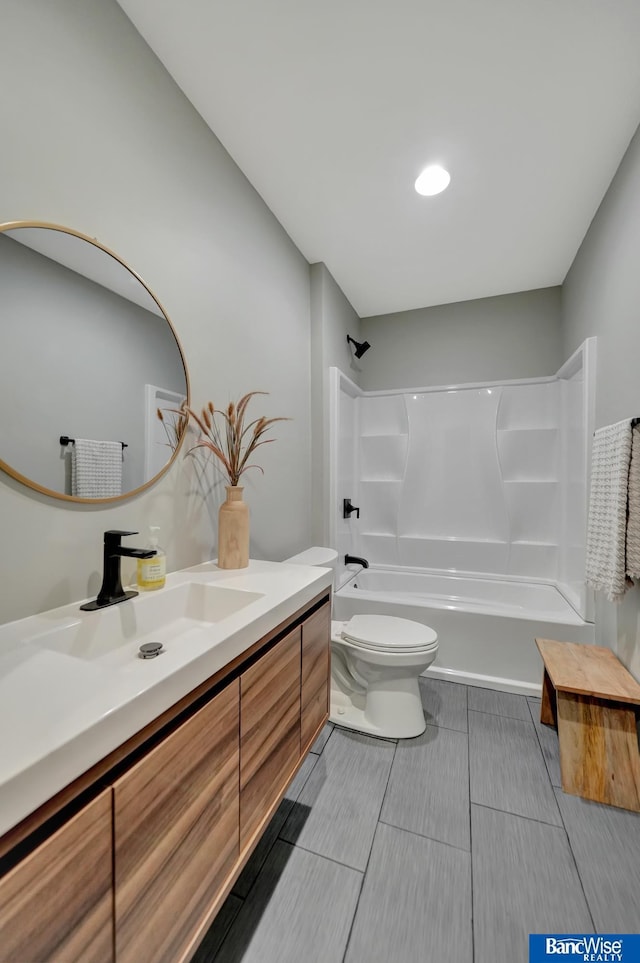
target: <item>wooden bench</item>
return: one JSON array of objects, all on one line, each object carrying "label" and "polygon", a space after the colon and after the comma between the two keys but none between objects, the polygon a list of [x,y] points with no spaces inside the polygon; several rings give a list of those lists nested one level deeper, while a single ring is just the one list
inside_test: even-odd
[{"label": "wooden bench", "polygon": [[640,705],[640,686],[609,648],[541,639],[535,639],[544,663],[541,722],[556,726],[558,731],[562,787],[564,791],[584,798],[638,812],[640,808],[640,756],[636,723],[636,714]]}]

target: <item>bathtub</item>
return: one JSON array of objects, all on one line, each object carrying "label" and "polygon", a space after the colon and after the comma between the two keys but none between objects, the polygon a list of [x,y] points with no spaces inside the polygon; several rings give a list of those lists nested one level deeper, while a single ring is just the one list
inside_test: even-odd
[{"label": "bathtub", "polygon": [[392,615],[424,623],[436,631],[439,638],[438,658],[425,675],[439,678],[529,695],[539,695],[541,690],[542,664],[535,642],[536,637],[588,643],[594,643],[594,625],[582,620],[556,587],[549,583],[480,576],[445,574],[413,569],[384,569],[373,566],[354,575],[335,592],[333,618],[344,621],[359,613]]}]

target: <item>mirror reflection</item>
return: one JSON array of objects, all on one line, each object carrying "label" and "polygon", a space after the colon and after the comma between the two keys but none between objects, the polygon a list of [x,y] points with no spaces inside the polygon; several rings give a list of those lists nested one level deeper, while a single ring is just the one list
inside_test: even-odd
[{"label": "mirror reflection", "polygon": [[[79,500],[111,500],[145,488],[169,466],[177,446],[174,409],[188,398],[188,378],[181,350],[168,317],[145,284],[121,259],[93,240],[68,228],[31,222],[0,225],[0,297],[4,349],[0,354],[0,402],[4,414],[0,438],[0,468],[32,487],[58,497]],[[158,408],[164,411],[164,422],[158,418]]]}]

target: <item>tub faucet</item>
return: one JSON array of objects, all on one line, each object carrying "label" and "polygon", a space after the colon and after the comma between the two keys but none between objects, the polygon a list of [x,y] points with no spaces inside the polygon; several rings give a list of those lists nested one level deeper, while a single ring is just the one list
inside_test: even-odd
[{"label": "tub faucet", "polygon": [[365,558],[353,556],[349,554],[345,554],[345,565],[348,565],[352,563],[358,564],[365,568],[369,568],[369,563]]},{"label": "tub faucet", "polygon": [[124,591],[122,586],[120,564],[121,557],[148,558],[156,554],[156,550],[131,548],[121,545],[122,536],[134,535],[139,533],[132,531],[109,530],[104,533],[103,562],[103,579],[102,586],[96,599],[80,606],[81,610],[94,611],[112,605],[134,597],[138,595],[137,591]]}]

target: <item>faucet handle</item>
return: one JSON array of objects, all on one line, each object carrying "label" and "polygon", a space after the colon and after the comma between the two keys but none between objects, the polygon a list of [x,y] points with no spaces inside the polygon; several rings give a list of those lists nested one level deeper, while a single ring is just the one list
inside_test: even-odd
[{"label": "faucet handle", "polygon": [[360,511],[359,507],[353,506],[350,498],[343,498],[343,518],[348,519],[354,511],[356,514],[356,518],[360,519]]},{"label": "faucet handle", "polygon": [[113,552],[116,550],[121,550],[121,540],[123,536],[139,534],[135,531],[121,530],[108,530],[104,532],[104,552],[109,553]]}]

